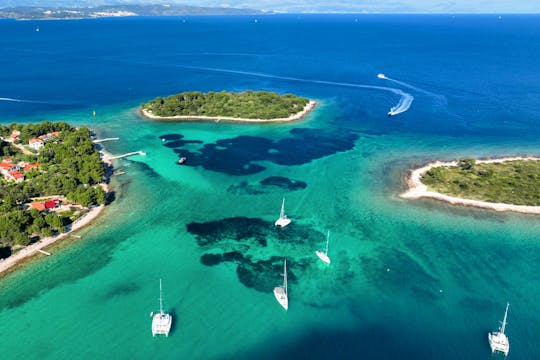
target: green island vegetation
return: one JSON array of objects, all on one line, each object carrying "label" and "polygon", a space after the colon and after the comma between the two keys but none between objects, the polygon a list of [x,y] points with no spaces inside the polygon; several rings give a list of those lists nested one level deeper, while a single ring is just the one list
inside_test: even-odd
[{"label": "green island vegetation", "polygon": [[[0,169],[2,173],[0,180],[0,258],[8,256],[12,251],[36,241],[43,236],[50,236],[66,231],[66,226],[87,212],[90,206],[105,203],[107,194],[100,185],[105,182],[106,169],[92,140],[90,131],[87,127],[75,128],[63,122],[43,122],[38,124],[13,124],[9,126],[0,126]],[[39,146],[29,146],[32,141],[39,142]]]},{"label": "green island vegetation", "polygon": [[299,112],[309,103],[308,99],[289,94],[281,95],[275,92],[259,91],[246,91],[237,93],[224,91],[203,93],[195,91],[181,93],[164,98],[159,97],[141,105],[144,110],[149,111],[154,115],[163,117],[184,116],[200,116],[263,119],[267,120],[281,118],[286,118]]},{"label": "green island vegetation", "polygon": [[427,185],[430,190],[445,194],[462,198],[479,200],[496,203],[502,203],[518,205],[540,206],[540,161],[530,160],[519,160],[494,163],[478,163],[473,159],[461,159],[457,166],[447,167],[434,167],[422,175],[422,182]]}]

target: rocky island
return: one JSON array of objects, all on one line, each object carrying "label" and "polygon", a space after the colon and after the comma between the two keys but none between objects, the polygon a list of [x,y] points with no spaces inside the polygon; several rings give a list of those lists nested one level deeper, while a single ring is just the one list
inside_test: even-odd
[{"label": "rocky island", "polygon": [[181,93],[164,98],[160,97],[141,105],[141,112],[144,117],[159,120],[200,120],[254,122],[283,122],[301,119],[309,113],[316,105],[315,101],[289,94],[281,95],[274,92],[260,91],[228,92],[224,91],[203,93],[195,91]]}]

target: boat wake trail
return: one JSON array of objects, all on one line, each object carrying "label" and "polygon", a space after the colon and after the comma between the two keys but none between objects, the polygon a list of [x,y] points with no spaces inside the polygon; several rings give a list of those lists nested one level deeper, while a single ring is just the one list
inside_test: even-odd
[{"label": "boat wake trail", "polygon": [[11,98],[4,97],[0,97],[0,101],[11,102],[20,103],[35,104],[39,104],[51,106],[81,106],[82,104],[77,102],[63,101],[62,100],[58,101],[46,101],[30,100]]},{"label": "boat wake trail", "polygon": [[[446,106],[447,104],[447,100],[445,96],[428,91],[417,87],[402,81],[387,77],[385,74],[380,73],[376,76],[380,79],[387,80],[399,85],[413,90],[417,92],[425,94],[434,98],[438,100],[442,105]],[[389,115],[393,115],[394,114],[390,114],[393,112],[393,107],[389,113]]]},{"label": "boat wake trail", "polygon": [[235,70],[207,67],[191,66],[183,65],[180,67],[193,70],[217,72],[268,78],[299,82],[324,85],[356,88],[371,89],[391,92],[401,97],[398,103],[396,106],[392,107],[388,115],[395,115],[407,111],[410,107],[414,99],[412,95],[399,89],[383,86],[369,85],[345,82],[338,82],[314,79],[309,79],[286,76],[282,76],[268,73],[254,72]]},{"label": "boat wake trail", "polygon": [[0,97],[0,101],[16,102],[25,103],[31,103],[46,104],[46,102],[37,101],[29,100],[18,99],[12,98],[8,98]]}]

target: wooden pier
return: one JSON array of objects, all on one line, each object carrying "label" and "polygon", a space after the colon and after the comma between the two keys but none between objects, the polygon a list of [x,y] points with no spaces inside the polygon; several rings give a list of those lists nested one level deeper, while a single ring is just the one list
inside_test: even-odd
[{"label": "wooden pier", "polygon": [[145,152],[141,151],[134,151],[136,152],[125,153],[127,154],[118,155],[110,157],[111,160],[127,157],[135,155],[141,155],[145,156],[146,154]]},{"label": "wooden pier", "polygon": [[115,141],[121,139],[118,137],[112,137],[114,138],[110,138],[98,139],[92,141],[95,143],[99,143],[109,141]]},{"label": "wooden pier", "polygon": [[37,251],[45,255],[50,256],[51,256],[51,252],[50,254],[49,252],[39,249]]}]

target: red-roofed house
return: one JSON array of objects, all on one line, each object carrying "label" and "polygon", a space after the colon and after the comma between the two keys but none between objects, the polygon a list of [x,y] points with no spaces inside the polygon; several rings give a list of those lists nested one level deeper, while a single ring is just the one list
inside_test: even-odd
[{"label": "red-roofed house", "polygon": [[9,172],[18,170],[18,169],[17,165],[10,163],[6,163],[2,162],[1,164],[0,162],[0,172],[4,174],[4,175],[8,173]]},{"label": "red-roofed house", "polygon": [[14,180],[18,182],[20,182],[24,180],[24,175],[18,171],[16,169],[15,171],[11,171],[6,174],[5,175],[6,180]]},{"label": "red-roofed house", "polygon": [[12,158],[6,158],[2,160],[2,163],[12,163]]},{"label": "red-roofed house", "polygon": [[29,146],[35,150],[38,151],[40,148],[44,146],[44,142],[42,139],[36,138],[31,138],[29,141]]},{"label": "red-roofed house", "polygon": [[57,207],[60,203],[61,202],[57,199],[53,199],[45,202],[44,205],[46,209],[49,209]]},{"label": "red-roofed house", "polygon": [[23,169],[25,172],[29,171],[34,168],[40,167],[41,165],[40,163],[37,163],[33,164],[29,164],[25,165]]},{"label": "red-roofed house", "polygon": [[18,141],[19,139],[20,131],[16,130],[13,130],[11,136],[10,134],[9,139],[13,142]]},{"label": "red-roofed house", "polygon": [[31,207],[39,211],[43,211],[45,210],[45,206],[44,203],[38,202],[34,202],[30,204]]}]

